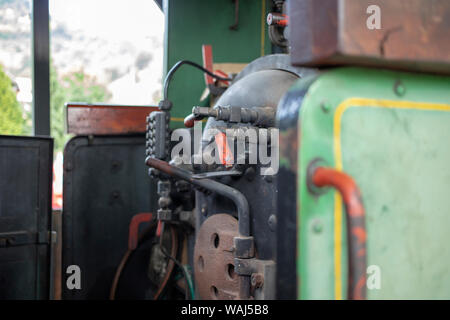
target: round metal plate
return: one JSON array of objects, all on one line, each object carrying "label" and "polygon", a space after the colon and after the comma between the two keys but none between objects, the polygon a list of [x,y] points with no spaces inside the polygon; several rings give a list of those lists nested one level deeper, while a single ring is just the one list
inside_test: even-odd
[{"label": "round metal plate", "polygon": [[228,214],[215,214],[207,219],[202,225],[198,233],[194,251],[194,271],[196,283],[196,288],[200,299],[234,299],[238,297],[238,277],[234,270],[233,238],[238,236],[238,222],[235,218]]}]

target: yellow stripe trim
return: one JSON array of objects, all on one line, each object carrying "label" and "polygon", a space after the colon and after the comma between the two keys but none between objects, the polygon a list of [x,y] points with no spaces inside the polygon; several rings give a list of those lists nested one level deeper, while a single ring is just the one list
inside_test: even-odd
[{"label": "yellow stripe trim", "polygon": [[[384,100],[361,98],[349,98],[341,103],[336,109],[334,116],[334,124],[333,133],[335,161],[335,169],[342,172],[343,167],[341,143],[340,134],[341,136],[341,122],[344,112],[351,107],[375,107],[395,109],[410,109],[421,110],[444,111],[450,111],[450,105],[406,101]],[[335,294],[335,300],[342,300],[342,272],[341,268],[342,248],[342,199],[339,193],[335,191],[334,227],[334,254]]]}]

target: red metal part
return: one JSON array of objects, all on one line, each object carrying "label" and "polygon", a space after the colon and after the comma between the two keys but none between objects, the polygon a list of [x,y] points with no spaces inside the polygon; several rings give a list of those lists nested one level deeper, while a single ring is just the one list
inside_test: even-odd
[{"label": "red metal part", "polygon": [[156,232],[156,236],[159,238],[161,235],[163,227],[163,222],[160,220],[158,220],[157,228]]},{"label": "red metal part", "polygon": [[[212,46],[210,45],[203,45],[202,47],[203,67],[208,70],[212,72],[216,75],[220,76],[224,78],[228,78],[228,74],[220,70],[214,70],[213,59]],[[204,74],[205,78],[205,82],[207,87],[211,85],[214,85],[216,80],[212,77],[206,73]],[[230,85],[228,81],[219,81],[226,85]]]},{"label": "red metal part", "polygon": [[152,213],[141,213],[134,215],[130,223],[129,228],[128,249],[130,250],[134,250],[137,248],[139,235],[139,227],[141,223],[151,221],[152,217]]},{"label": "red metal part", "polygon": [[110,134],[144,133],[146,130],[146,117],[150,113],[159,109],[155,106],[136,106],[114,105],[95,105],[79,103],[67,103],[67,129],[68,133],[79,135]]},{"label": "red metal part", "polygon": [[[216,75],[224,78],[228,78],[230,76],[227,73],[220,70],[215,70],[214,73]],[[219,81],[223,83],[223,84],[227,86],[229,85],[229,81],[217,80]]]},{"label": "red metal part", "polygon": [[[212,46],[210,45],[204,45],[202,46],[203,66],[204,68],[212,72],[213,72],[213,63]],[[208,85],[212,85],[214,84],[214,80],[212,77],[205,73],[205,82],[208,87]]]},{"label": "red metal part", "polygon": [[269,13],[267,16],[267,24],[270,25],[275,25],[283,27],[286,27],[288,24],[288,17],[286,14],[278,13]]},{"label": "red metal part", "polygon": [[233,154],[230,149],[227,140],[225,133],[221,132],[220,132],[215,135],[215,141],[217,145],[218,149],[220,162],[227,167],[231,167],[233,165],[234,159]]},{"label": "red metal part", "polygon": [[195,116],[192,114],[191,114],[186,117],[185,116],[184,123],[184,124],[186,128],[190,128],[194,127],[195,123],[196,119],[197,120]]},{"label": "red metal part", "polygon": [[367,237],[365,225],[365,210],[362,201],[359,189],[352,177],[344,173],[331,168],[319,167],[314,170],[312,177],[312,182],[319,187],[332,187],[337,189],[341,195],[346,208],[347,220],[348,263],[348,281],[348,299],[354,299],[358,300],[366,298],[366,269],[367,265],[366,256],[366,239]]}]

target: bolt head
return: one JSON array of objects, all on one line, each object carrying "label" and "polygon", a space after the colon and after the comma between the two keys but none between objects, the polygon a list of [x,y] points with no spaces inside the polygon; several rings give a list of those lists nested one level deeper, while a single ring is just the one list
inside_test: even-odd
[{"label": "bolt head", "polygon": [[158,105],[158,106],[160,109],[161,110],[170,110],[172,106],[172,102],[169,100],[161,100]]},{"label": "bolt head", "polygon": [[256,288],[260,288],[262,287],[264,282],[264,278],[262,274],[260,273],[253,273],[251,276],[251,285]]},{"label": "bolt head", "polygon": [[332,108],[330,103],[326,100],[325,100],[321,102],[320,106],[322,110],[324,113],[328,113],[331,109]]},{"label": "bolt head", "polygon": [[268,220],[269,229],[274,232],[276,230],[277,220],[276,216],[274,214],[270,215],[270,216]]},{"label": "bolt head", "polygon": [[401,97],[405,95],[406,91],[406,87],[404,85],[402,81],[399,80],[395,82],[394,87],[394,91],[396,95]]}]

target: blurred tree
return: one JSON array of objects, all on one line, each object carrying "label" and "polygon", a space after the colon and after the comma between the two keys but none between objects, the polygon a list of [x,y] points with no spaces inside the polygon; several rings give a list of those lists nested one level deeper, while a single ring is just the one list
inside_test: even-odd
[{"label": "blurred tree", "polygon": [[16,98],[16,94],[13,90],[12,83],[9,77],[4,73],[1,64],[0,67],[0,134],[15,135],[23,134],[22,133],[24,129],[24,121],[20,105]]},{"label": "blurred tree", "polygon": [[106,102],[110,99],[111,95],[104,86],[97,83],[95,78],[87,75],[82,71],[74,72],[59,79],[57,72],[54,66],[52,64],[50,72],[50,90],[51,120],[51,134],[55,140],[55,153],[62,151],[66,142],[69,138],[69,135],[65,134],[65,110],[64,106],[66,102],[80,102],[91,103]]},{"label": "blurred tree", "polygon": [[[80,71],[72,73],[60,79],[53,64],[50,69],[50,96],[51,118],[51,134],[54,138],[55,152],[62,151],[66,142],[69,138],[69,135],[65,134],[65,111],[64,106],[66,102],[82,102],[89,103],[106,102],[110,99],[111,95],[104,86],[97,84],[95,78],[89,76]],[[16,98],[16,94],[13,89],[11,80],[3,71],[1,64],[0,67],[0,134],[14,135],[27,134],[31,134],[31,128],[25,124],[25,120],[19,103]],[[25,118],[31,118],[31,113],[25,115]]]},{"label": "blurred tree", "polygon": [[69,135],[65,134],[65,114],[64,107],[66,100],[67,102],[68,94],[64,89],[59,82],[57,73],[55,67],[51,64],[50,71],[50,87],[51,127],[51,134],[54,138],[54,143],[55,155],[58,151],[62,151],[65,143],[69,139]]}]

